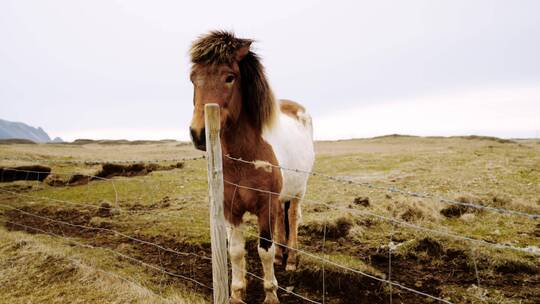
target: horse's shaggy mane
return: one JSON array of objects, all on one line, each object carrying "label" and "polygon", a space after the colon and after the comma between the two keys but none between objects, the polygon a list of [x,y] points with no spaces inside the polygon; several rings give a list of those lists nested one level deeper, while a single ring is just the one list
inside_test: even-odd
[{"label": "horse's shaggy mane", "polygon": [[[264,68],[261,63],[259,57],[250,50],[238,63],[240,74],[243,109],[255,128],[260,131],[271,125],[275,116],[276,104],[274,97],[265,75]],[[224,64],[231,65],[237,59],[237,51],[243,47],[249,47],[253,40],[236,38],[233,33],[222,31],[213,31],[208,34],[200,37],[193,43],[190,50],[191,60],[193,64]]]}]

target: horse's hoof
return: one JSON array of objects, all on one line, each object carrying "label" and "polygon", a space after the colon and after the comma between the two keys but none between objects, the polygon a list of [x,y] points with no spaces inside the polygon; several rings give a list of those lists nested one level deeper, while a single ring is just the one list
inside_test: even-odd
[{"label": "horse's hoof", "polygon": [[296,271],[297,267],[296,264],[291,264],[287,263],[285,270],[288,271]]},{"label": "horse's hoof", "polygon": [[271,296],[266,296],[265,300],[264,300],[263,304],[278,304],[280,303],[277,297],[278,296],[273,295]]},{"label": "horse's hoof", "polygon": [[246,304],[243,300],[234,298],[231,297],[229,301],[230,304]]}]

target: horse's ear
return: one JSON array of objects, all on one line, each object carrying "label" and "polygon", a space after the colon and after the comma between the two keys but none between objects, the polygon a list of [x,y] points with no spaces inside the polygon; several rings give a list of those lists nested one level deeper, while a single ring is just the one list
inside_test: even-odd
[{"label": "horse's ear", "polygon": [[235,58],[237,62],[241,61],[249,52],[250,50],[250,46],[252,42],[251,40],[245,40],[241,47],[239,47],[236,51],[236,53]]}]

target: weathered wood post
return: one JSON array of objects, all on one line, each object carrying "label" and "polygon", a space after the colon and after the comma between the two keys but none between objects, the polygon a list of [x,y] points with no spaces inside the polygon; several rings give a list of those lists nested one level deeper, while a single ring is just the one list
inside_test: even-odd
[{"label": "weathered wood post", "polygon": [[212,262],[213,286],[213,294],[214,304],[227,304],[229,299],[227,255],[226,232],[223,201],[224,189],[223,177],[222,154],[220,138],[220,110],[218,104],[207,104],[205,107],[205,116],[206,142],[208,173],[209,196],[210,210],[210,226],[211,240]]}]

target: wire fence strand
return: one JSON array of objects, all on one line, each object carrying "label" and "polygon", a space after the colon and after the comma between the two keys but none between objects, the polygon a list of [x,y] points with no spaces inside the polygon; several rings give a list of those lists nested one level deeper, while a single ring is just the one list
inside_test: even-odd
[{"label": "wire fence strand", "polygon": [[318,260],[322,262],[330,264],[334,266],[351,272],[356,273],[377,281],[387,284],[395,286],[407,291],[442,302],[442,303],[453,304],[453,303],[449,301],[417,290],[406,286],[396,282],[374,276],[363,271],[346,266],[342,265],[327,258],[316,255],[301,249],[291,247],[285,244],[278,243],[270,239],[262,237],[256,234],[252,233],[247,230],[236,227],[239,229],[248,234],[261,240],[264,240],[286,248],[289,250],[293,250],[310,257]]},{"label": "wire fence strand", "polygon": [[[374,189],[383,190],[390,193],[397,193],[406,196],[421,198],[433,199],[439,202],[452,205],[457,205],[477,209],[486,210],[499,213],[525,217],[533,219],[540,219],[540,214],[529,213],[520,211],[496,207],[482,205],[457,201],[434,195],[423,192],[425,193],[402,190],[396,187],[389,187],[381,186],[366,182],[361,182],[347,178],[334,176],[322,173],[297,169],[287,168],[269,163],[264,163],[266,165],[288,171],[322,177],[327,179],[344,183],[359,185]],[[242,163],[254,165],[260,165],[254,161],[249,161],[233,157],[229,155],[223,155],[228,159]]]},{"label": "wire fence strand", "polygon": [[133,160],[106,159],[86,160],[78,160],[56,159],[38,159],[15,157],[6,157],[0,158],[1,161],[14,161],[25,162],[58,163],[62,164],[93,165],[97,165],[107,163],[127,164],[148,163],[180,162],[199,160],[205,159],[205,155],[200,156],[182,158],[162,159]]},{"label": "wire fence strand", "polygon": [[127,259],[140,264],[146,267],[169,275],[175,277],[189,281],[199,286],[203,287],[212,291],[212,287],[208,286],[207,285],[192,278],[179,274],[171,272],[151,264],[145,262],[114,250],[106,247],[94,246],[87,244],[82,243],[67,237],[59,235],[55,233],[38,228],[22,224],[9,221],[3,221],[6,223],[29,229],[63,239],[68,241],[79,246],[84,247],[91,249],[99,249],[107,251],[112,253],[123,258]]},{"label": "wire fence strand", "polygon": [[207,260],[211,260],[211,258],[194,253],[190,253],[182,252],[162,246],[158,244],[140,239],[126,234],[113,229],[99,227],[95,227],[76,224],[71,223],[64,221],[51,218],[31,213],[21,209],[17,208],[4,204],[0,204],[1,207],[10,209],[26,215],[48,221],[53,222],[64,225],[83,229],[88,230],[100,231],[115,234],[121,237],[126,238],[132,241],[143,244],[152,246],[164,251],[184,256],[195,256],[195,257]]},{"label": "wire fence strand", "polygon": [[[123,276],[116,273],[107,271],[103,269],[96,267],[92,267],[92,270],[102,273],[109,276],[114,277],[123,281],[129,284],[131,284],[137,286],[138,288],[146,290],[152,294],[160,298],[163,302],[168,302],[168,300],[161,295],[154,292],[149,289],[141,284],[135,281],[129,279]],[[4,221],[4,223],[8,223],[14,225],[18,225],[19,227],[32,230],[33,228],[25,225],[13,223],[12,222]],[[12,243],[17,244],[17,241],[12,241]],[[76,243],[70,241],[69,244],[74,244]],[[44,231],[40,230],[38,231],[44,233],[46,233]],[[63,241],[65,243],[69,243],[64,240]],[[82,246],[75,244],[80,247]],[[38,230],[37,228],[36,231]]]},{"label": "wire fence strand", "polygon": [[[437,230],[406,222],[398,219],[377,214],[369,211],[347,208],[309,199],[302,199],[301,197],[288,195],[287,197],[300,199],[307,202],[323,205],[333,209],[360,214],[403,226],[411,228],[441,235],[464,241],[477,243],[482,245],[499,249],[506,249],[528,254],[536,255],[540,256],[540,252],[532,251],[525,248],[516,247],[505,244],[487,242],[483,240],[477,239],[443,231]],[[224,183],[240,188],[246,189],[263,193],[267,193],[279,196],[280,193],[255,188],[241,185],[225,180]]]},{"label": "wire fence strand", "polygon": [[[392,225],[392,232],[390,236],[389,251],[388,277],[384,278],[335,262],[326,255],[326,222],[324,228],[322,256],[307,251],[299,248],[292,248],[286,244],[281,244],[239,227],[242,231],[260,240],[268,241],[287,249],[292,250],[322,262],[323,287],[322,303],[277,285],[277,288],[291,295],[312,303],[326,304],[325,265],[329,265],[355,273],[389,286],[390,292],[389,299],[392,304],[392,287],[396,287],[423,297],[443,303],[453,304],[449,300],[409,287],[403,284],[392,280],[392,256],[394,227],[395,225],[439,235],[462,241],[497,249],[510,250],[522,253],[540,256],[540,252],[507,244],[487,241],[457,234],[450,231],[432,228],[410,223],[396,218],[383,215],[373,212],[340,206],[296,196],[285,196],[298,199],[315,204],[323,205],[332,209],[356,214],[388,222]],[[90,249],[102,249],[156,271],[185,280],[189,281],[199,286],[212,290],[212,287],[198,281],[190,276],[175,273],[163,268],[161,257],[161,250],[183,256],[191,256],[206,260],[211,260],[211,258],[192,252],[182,252],[132,236],[114,229],[76,224],[29,212],[25,210],[1,203],[0,207],[10,209],[19,213],[46,221],[60,224],[59,228],[67,226],[83,230],[92,230],[116,235],[134,242],[158,248],[160,266],[150,264],[109,248],[80,243],[73,239],[53,232],[2,219],[5,223],[44,233]],[[429,199],[442,203],[461,206],[534,219],[540,219],[540,214],[529,213],[508,209],[457,201],[427,193],[409,191],[393,187],[381,186],[366,182],[361,182],[344,177],[334,176],[317,172],[287,168],[267,163],[272,167],[303,174],[320,177],[341,183],[354,184],[391,193],[397,193],[405,196]],[[191,158],[159,160],[121,160],[117,161],[111,160],[68,160],[9,158],[0,159],[6,161],[49,162],[53,163],[94,165],[106,163],[137,163],[160,162],[177,162],[204,159],[205,156]],[[104,207],[92,204],[75,202],[47,197],[28,195],[0,188],[0,192],[27,198],[50,201],[57,203],[90,207],[99,209]],[[97,180],[111,181],[113,187],[115,204],[109,209],[130,214],[142,214],[148,211],[123,210],[119,204],[119,194],[112,178],[76,173]],[[272,195],[283,196],[279,193],[255,188],[224,180],[224,183],[235,187],[233,194],[232,209],[237,190],[244,189],[269,194],[269,205],[272,200]],[[254,161],[249,161],[227,155],[223,157],[236,162],[260,166]],[[45,174],[40,171],[11,168],[3,169],[27,173],[27,180],[30,173]],[[264,281],[262,277],[248,271],[241,270],[253,278]],[[148,184],[150,194],[157,194],[156,188]],[[480,283],[476,261],[474,259],[477,282]],[[73,173],[55,173],[59,175],[73,175]],[[159,187],[163,186],[159,180]],[[441,226],[437,228],[448,229]]]}]

